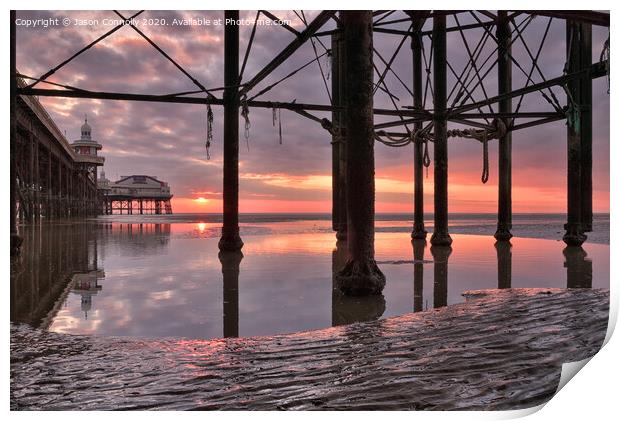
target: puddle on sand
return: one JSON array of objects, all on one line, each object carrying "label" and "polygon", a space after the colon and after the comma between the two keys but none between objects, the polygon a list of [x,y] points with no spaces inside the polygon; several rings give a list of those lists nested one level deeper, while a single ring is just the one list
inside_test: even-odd
[{"label": "puddle on sand", "polygon": [[309,229],[308,221],[297,224],[290,222],[252,223],[244,237],[243,255],[218,257],[217,236],[208,234],[214,229],[211,223],[89,223],[45,225],[38,227],[21,227],[24,238],[23,255],[11,278],[11,319],[55,332],[112,336],[211,338],[226,336],[251,336],[295,332],[431,309],[465,301],[462,292],[490,288],[565,287],[609,288],[609,246],[588,243],[582,248],[564,248],[563,243],[549,240],[514,238],[511,247],[495,245],[493,237],[454,235],[453,249],[431,248],[429,243],[411,243],[408,233],[380,232],[376,234],[376,258],[388,281],[382,296],[361,299],[344,297],[332,289],[332,273],[343,265],[346,258],[346,243],[337,243],[333,233]]}]

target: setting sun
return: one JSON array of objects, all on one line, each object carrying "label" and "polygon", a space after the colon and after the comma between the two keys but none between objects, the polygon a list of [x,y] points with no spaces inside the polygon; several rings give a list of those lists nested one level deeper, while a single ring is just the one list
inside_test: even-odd
[{"label": "setting sun", "polygon": [[203,197],[199,197],[199,198],[194,199],[195,202],[200,204],[204,204],[209,202],[209,200]]}]

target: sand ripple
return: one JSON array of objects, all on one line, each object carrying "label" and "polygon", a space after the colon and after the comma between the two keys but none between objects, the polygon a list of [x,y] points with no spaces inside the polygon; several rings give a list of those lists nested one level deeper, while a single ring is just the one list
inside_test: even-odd
[{"label": "sand ripple", "polygon": [[437,310],[310,332],[269,337],[202,341],[198,340],[147,340],[77,336],[50,333],[19,325],[11,325],[11,408],[36,410],[185,409],[428,409],[516,409],[537,405],[549,399],[558,385],[562,363],[587,358],[598,351],[605,337],[610,296],[607,290],[569,290],[513,289],[470,292],[466,302]]}]

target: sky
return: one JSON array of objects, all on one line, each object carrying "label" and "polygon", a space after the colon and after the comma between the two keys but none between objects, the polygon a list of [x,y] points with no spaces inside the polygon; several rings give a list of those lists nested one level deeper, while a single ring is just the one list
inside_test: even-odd
[{"label": "sky", "polygon": [[[210,160],[206,160],[206,106],[192,105],[41,97],[41,102],[70,141],[77,139],[86,114],[95,140],[102,144],[106,176],[113,181],[130,174],[151,174],[169,183],[174,196],[172,204],[175,212],[222,212],[222,107],[214,105],[214,135]],[[289,111],[281,110],[282,145],[270,109],[250,109],[251,129],[247,143],[240,129],[240,212],[331,212],[331,137],[319,124]],[[160,94],[196,90],[194,84],[127,25],[82,54],[47,80],[95,91]],[[566,212],[566,125],[562,121],[513,132],[513,212]],[[138,27],[207,88],[223,87],[223,25],[173,25],[174,19],[222,19],[222,11],[147,11],[141,14]],[[37,78],[113,27],[107,20],[119,18],[111,11],[18,11],[17,19],[69,18],[69,26],[17,27],[17,69],[22,73]],[[490,178],[486,184],[481,184],[482,148],[478,142],[462,139],[449,140],[449,212],[497,212],[497,141],[490,142]],[[413,146],[395,149],[375,143],[376,212],[413,212]],[[593,82],[593,204],[595,212],[609,212],[609,97],[605,77]],[[258,98],[265,101],[330,104],[317,62]],[[293,34],[279,26],[258,26],[243,80],[251,78],[294,38]],[[553,19],[538,64],[546,80],[562,75],[566,50],[564,21]],[[411,86],[411,48],[407,39],[391,66],[401,80],[389,74],[384,81],[399,107],[412,104],[411,94],[402,85]],[[458,75],[468,62],[467,48],[473,49],[484,34],[482,28],[466,31],[465,42],[458,31],[448,34],[448,61]],[[251,92],[256,93],[315,57],[311,42],[306,44]],[[494,48],[490,40],[482,49],[478,63],[482,71],[490,70],[483,84],[488,96],[498,94]],[[524,45],[515,35],[512,54],[519,66],[513,66],[513,88],[523,87],[532,62]],[[528,23],[517,17],[531,52],[535,55],[550,18],[538,17]],[[387,62],[402,40],[398,35],[374,33],[374,46],[381,56],[374,59],[379,72],[384,72],[383,57]],[[526,96],[521,111],[553,111],[539,93]],[[593,61],[598,59],[609,30],[595,27],[593,31]],[[271,11],[299,31],[304,29],[304,23],[291,11]],[[433,165],[424,181],[426,212],[432,212]],[[375,108],[393,108],[389,96],[379,89],[375,96]],[[252,25],[240,26],[240,56],[245,53]],[[469,13],[458,15],[460,25],[475,22]],[[481,86],[471,92],[475,100],[485,99]],[[559,87],[553,90],[562,105],[567,99]],[[256,11],[241,11],[241,18],[254,19]],[[457,83],[454,75],[448,74],[448,92]],[[328,58],[319,59],[324,72],[329,68]],[[407,23],[388,26],[395,29],[407,29]],[[319,55],[325,51],[321,43],[314,42]],[[330,47],[330,37],[322,37],[323,45]],[[541,81],[541,75],[535,70],[531,79]],[[430,49],[430,38],[425,38],[426,55]],[[311,11],[304,16],[310,21],[317,13]],[[457,24],[453,17],[448,17],[448,26]],[[377,116],[376,123],[393,119]],[[332,117],[327,113],[315,112],[318,117]],[[429,93],[426,107],[433,108]],[[403,17],[397,12],[388,19]],[[136,12],[121,11],[126,17]],[[335,27],[330,21],[324,29]]]}]

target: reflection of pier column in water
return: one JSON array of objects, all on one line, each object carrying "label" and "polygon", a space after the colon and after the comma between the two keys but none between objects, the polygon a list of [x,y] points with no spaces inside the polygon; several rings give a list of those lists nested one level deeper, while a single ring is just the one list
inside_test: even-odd
[{"label": "reflection of pier column in water", "polygon": [[223,284],[223,337],[239,337],[239,294],[238,290],[239,270],[240,265],[243,255],[240,251],[234,251],[230,252],[220,252],[218,256],[222,266]]},{"label": "reflection of pier column in water", "polygon": [[332,253],[332,326],[338,326],[357,322],[374,320],[380,318],[383,314],[385,310],[385,299],[382,294],[369,296],[357,297],[352,297],[344,295],[337,287],[335,277],[347,262],[348,253],[346,240],[341,240],[336,242],[336,247]]},{"label": "reflection of pier column in water", "polygon": [[414,260],[414,305],[413,312],[423,311],[423,277],[424,269],[423,267],[424,253],[426,246],[426,240],[420,239],[412,239]]},{"label": "reflection of pier column in water", "polygon": [[335,277],[338,272],[343,268],[346,262],[347,256],[347,244],[346,240],[338,240],[336,243],[336,248],[333,249],[332,254],[332,326],[336,326],[338,324],[336,322],[338,318],[337,311],[337,307],[335,304],[340,298],[341,292],[335,286]]},{"label": "reflection of pier column in water", "polygon": [[498,271],[498,289],[502,289],[511,288],[511,274],[512,252],[511,250],[512,246],[509,241],[499,241],[495,243],[497,255]]},{"label": "reflection of pier column in water", "polygon": [[72,289],[67,287],[77,274],[86,274],[94,271],[99,273],[98,254],[98,231],[90,224],[59,225],[44,224],[22,227],[24,238],[22,269],[11,273],[11,320],[15,322],[25,322],[45,330],[54,318],[57,312],[65,302],[66,296]]},{"label": "reflection of pier column in water", "polygon": [[436,308],[442,307],[447,305],[448,277],[448,259],[452,251],[452,248],[448,246],[431,246],[430,250],[434,261],[434,286],[433,307]]},{"label": "reflection of pier column in water", "polygon": [[563,251],[565,258],[564,266],[567,270],[567,288],[592,288],[592,261],[587,256],[587,254],[582,247],[572,246],[568,246]]}]

